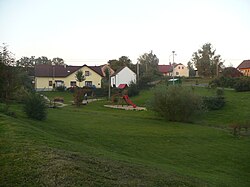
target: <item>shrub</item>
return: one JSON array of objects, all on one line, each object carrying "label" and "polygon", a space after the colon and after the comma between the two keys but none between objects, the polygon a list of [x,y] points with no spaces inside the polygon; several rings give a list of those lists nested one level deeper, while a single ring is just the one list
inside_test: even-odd
[{"label": "shrub", "polygon": [[209,86],[216,87],[221,87],[234,88],[234,87],[237,82],[239,78],[226,77],[222,76],[223,77],[217,78],[213,80],[209,83],[211,85]]},{"label": "shrub", "polygon": [[108,95],[108,89],[101,88],[97,88],[93,90],[95,96],[98,97],[107,97]]},{"label": "shrub", "polygon": [[164,117],[168,120],[173,121],[180,121],[185,122],[190,121],[193,116],[198,112],[202,110],[202,100],[200,96],[196,95],[189,89],[179,86],[165,86],[161,87],[157,87],[154,92],[154,94],[152,98],[149,103],[149,107],[154,111],[158,113],[159,115]]},{"label": "shrub", "polygon": [[75,105],[79,107],[82,103],[84,96],[85,92],[86,93],[84,89],[78,88],[76,87],[74,91],[74,101]]},{"label": "shrub", "polygon": [[217,110],[222,108],[225,104],[225,100],[223,96],[205,96],[201,99],[203,99],[203,107],[204,105],[205,109],[210,110]]},{"label": "shrub", "polygon": [[216,90],[216,94],[218,97],[223,96],[224,96],[224,89],[222,88],[217,88]]},{"label": "shrub", "polygon": [[153,80],[152,76],[146,75],[142,75],[144,76],[140,77],[138,84],[138,86],[140,90],[143,89],[147,89],[153,86],[149,84],[149,83],[153,81]]},{"label": "shrub", "polygon": [[140,91],[139,90],[138,85],[133,82],[131,82],[129,88],[128,89],[128,93],[129,97],[135,96],[139,94]]},{"label": "shrub", "polygon": [[44,100],[43,96],[33,93],[31,94],[30,94],[26,97],[24,105],[24,111],[27,115],[30,118],[38,120],[42,120],[46,119],[47,115],[47,107],[45,99]]},{"label": "shrub", "polygon": [[9,110],[9,105],[5,104],[6,105],[0,105],[0,113],[2,113],[11,117],[17,118],[15,117],[17,117],[15,112]]},{"label": "shrub", "polygon": [[237,92],[250,91],[250,77],[243,77],[239,79],[238,80],[234,86],[234,87]]}]

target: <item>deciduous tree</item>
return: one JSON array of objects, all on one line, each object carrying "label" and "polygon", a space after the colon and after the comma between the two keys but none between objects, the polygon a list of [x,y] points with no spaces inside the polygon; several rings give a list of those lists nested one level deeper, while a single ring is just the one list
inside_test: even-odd
[{"label": "deciduous tree", "polygon": [[80,83],[84,81],[85,79],[85,77],[82,70],[78,70],[75,75],[76,80],[79,82],[79,86],[80,88]]},{"label": "deciduous tree", "polygon": [[140,65],[140,75],[141,77],[146,75],[148,76],[155,77],[160,76],[160,74],[158,70],[158,66],[159,60],[155,54],[153,54],[153,51],[150,51],[150,53],[145,53],[138,58],[138,61]]},{"label": "deciduous tree", "polygon": [[210,43],[207,43],[203,45],[201,49],[200,49],[196,52],[193,53],[191,61],[197,69],[199,76],[208,77],[213,77],[217,75],[221,71],[223,67],[223,62],[220,56],[221,55],[215,55],[216,50],[214,49]]}]

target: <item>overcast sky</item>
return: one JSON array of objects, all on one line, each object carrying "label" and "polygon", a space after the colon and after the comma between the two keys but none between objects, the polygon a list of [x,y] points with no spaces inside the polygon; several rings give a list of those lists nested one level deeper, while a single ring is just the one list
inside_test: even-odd
[{"label": "overcast sky", "polygon": [[177,52],[176,62],[186,64],[192,58],[192,53],[196,51],[205,43],[210,42],[225,61],[225,65],[231,65],[236,66],[245,59],[250,59],[250,0],[244,0],[127,0],[0,0],[0,42],[9,44],[9,48],[15,55],[17,60],[23,56],[47,56],[48,58],[59,57],[63,58],[68,65],[98,65],[106,63],[109,59],[117,59],[121,56],[128,56],[135,64],[140,55],[151,50],[155,53],[160,60],[160,64],[168,64],[170,55],[173,50]]}]

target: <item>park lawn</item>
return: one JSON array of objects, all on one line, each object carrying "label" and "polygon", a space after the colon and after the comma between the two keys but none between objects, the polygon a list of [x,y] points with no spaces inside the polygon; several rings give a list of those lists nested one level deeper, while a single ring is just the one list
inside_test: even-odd
[{"label": "park lawn", "polygon": [[[217,124],[228,126],[227,120],[225,124],[222,119],[230,116],[231,110],[239,111],[249,101],[239,102],[235,97],[249,98],[249,93],[238,93],[226,91],[227,105],[220,111],[208,112],[192,124],[167,122],[150,111],[127,111],[104,108],[105,101],[94,102],[80,108],[71,105],[58,109],[48,109],[48,119],[42,122],[27,119],[22,113],[20,105],[15,105],[11,108],[16,111],[18,118],[12,118],[0,114],[0,169],[0,186],[36,186],[40,185],[51,186],[134,186],[140,185],[145,186],[250,186],[250,153],[249,149],[250,141],[249,137],[233,137],[226,128],[217,128]],[[153,91],[147,91],[131,100],[136,103],[144,103]],[[247,112],[242,114],[242,118],[246,117]],[[71,100],[67,94],[67,101]],[[237,105],[234,109],[231,105]],[[216,120],[211,117],[215,115]],[[57,95],[62,93],[52,93]]]}]

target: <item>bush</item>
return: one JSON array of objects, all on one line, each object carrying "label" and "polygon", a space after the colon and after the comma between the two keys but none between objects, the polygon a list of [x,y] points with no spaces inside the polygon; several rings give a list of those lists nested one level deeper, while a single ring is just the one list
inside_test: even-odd
[{"label": "bush", "polygon": [[223,87],[230,88],[234,88],[235,85],[239,79],[239,78],[226,77],[222,76],[223,77],[217,78],[213,80],[209,83],[211,85],[209,86],[216,87]]},{"label": "bush", "polygon": [[217,88],[216,90],[216,94],[218,97],[223,96],[224,96],[224,89],[222,88]]},{"label": "bush", "polygon": [[131,82],[129,88],[128,89],[128,93],[129,97],[135,96],[140,94],[138,93],[140,92],[138,86],[138,85],[133,82]]},{"label": "bush", "polygon": [[154,94],[150,102],[149,101],[149,106],[152,110],[156,112],[161,116],[165,117],[167,120],[174,121],[180,121],[185,122],[190,121],[193,116],[198,112],[202,110],[202,100],[200,96],[196,95],[189,89],[179,86],[175,85],[177,86],[169,86],[157,87],[154,92]]},{"label": "bush", "polygon": [[33,93],[31,94],[29,94],[25,100],[24,107],[24,111],[27,115],[30,118],[38,120],[42,120],[46,119],[47,115],[47,107],[46,102],[43,96]]},{"label": "bush", "polygon": [[81,88],[77,88],[76,86],[74,93],[73,97],[74,95],[74,101],[75,105],[79,107],[81,105],[84,98],[84,96],[86,92],[86,90]]},{"label": "bush", "polygon": [[143,89],[147,89],[153,86],[149,84],[149,83],[153,81],[153,80],[152,76],[146,75],[142,75],[144,76],[140,77],[138,84],[138,86],[140,90]]},{"label": "bush", "polygon": [[97,88],[93,90],[95,96],[98,97],[107,97],[108,95],[108,89],[101,88]]},{"label": "bush", "polygon": [[239,79],[234,86],[234,87],[237,92],[250,91],[250,77],[243,77]]},{"label": "bush", "polygon": [[204,105],[205,109],[210,110],[217,110],[222,108],[225,104],[225,100],[223,96],[205,96],[201,99],[203,99],[203,107]]},{"label": "bush", "polygon": [[15,117],[17,117],[15,112],[9,110],[9,105],[5,104],[7,105],[0,105],[0,113],[2,113],[11,117],[17,118]]}]

